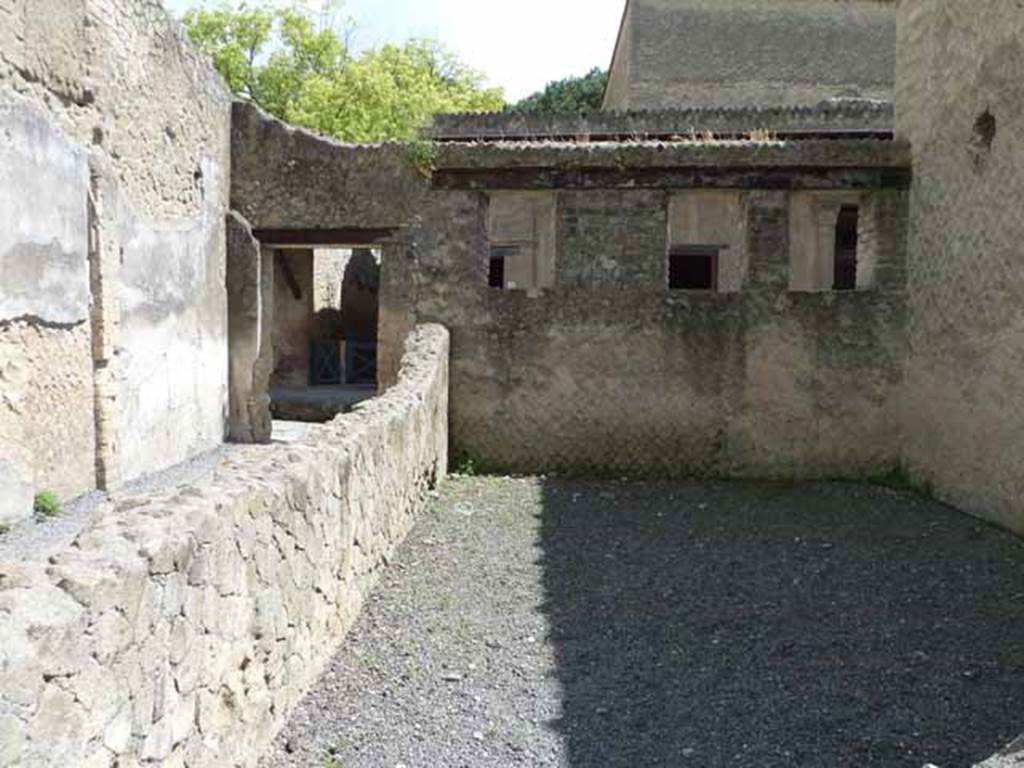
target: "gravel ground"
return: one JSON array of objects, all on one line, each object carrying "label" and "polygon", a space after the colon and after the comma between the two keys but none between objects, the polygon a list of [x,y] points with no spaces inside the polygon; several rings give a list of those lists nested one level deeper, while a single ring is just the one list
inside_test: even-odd
[{"label": "gravel ground", "polygon": [[261,768],[431,768],[523,765],[589,768],[660,766],[893,766],[962,768],[993,753],[1024,726],[1024,542],[933,502],[887,490],[840,484],[651,484],[533,479],[464,478],[450,481],[409,538],[328,669],[261,762]]},{"label": "gravel ground", "polygon": [[29,519],[14,526],[0,537],[0,562],[18,562],[29,558],[41,560],[69,545],[96,517],[103,509],[103,503],[109,500],[149,493],[160,489],[196,483],[212,474],[230,449],[225,445],[159,472],[149,474],[127,484],[111,496],[98,490],[65,503],[60,517],[44,520]]}]

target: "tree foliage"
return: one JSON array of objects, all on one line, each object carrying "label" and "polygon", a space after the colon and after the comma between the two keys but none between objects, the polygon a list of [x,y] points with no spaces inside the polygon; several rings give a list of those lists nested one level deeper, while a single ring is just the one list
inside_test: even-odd
[{"label": "tree foliage", "polygon": [[234,93],[290,123],[351,142],[415,139],[418,130],[434,113],[497,111],[505,104],[501,89],[486,88],[483,75],[467,67],[439,43],[425,39],[412,39],[401,45],[388,44],[355,54],[349,46],[350,21],[339,30],[335,20],[342,9],[339,0],[332,0],[321,14],[298,8],[269,9],[244,3],[233,7],[225,1],[219,8],[190,10],[183,19],[190,36],[200,49],[207,53]]},{"label": "tree foliage", "polygon": [[600,109],[607,80],[607,73],[599,68],[595,68],[584,76],[567,78],[549,83],[544,89],[507,108],[510,112],[533,114],[589,113]]}]

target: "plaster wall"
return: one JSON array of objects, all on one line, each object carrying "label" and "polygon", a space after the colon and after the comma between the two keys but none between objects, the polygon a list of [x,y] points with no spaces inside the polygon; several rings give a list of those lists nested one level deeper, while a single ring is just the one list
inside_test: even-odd
[{"label": "plaster wall", "polygon": [[[121,209],[119,240],[123,257],[118,288],[121,310],[118,337],[118,366],[121,379],[117,402],[121,455],[118,463],[124,480],[172,465],[218,445],[225,438],[228,358],[225,233],[223,199],[206,202],[196,219],[141,220],[130,205]],[[220,171],[207,166],[206,173],[212,176]],[[224,183],[220,180],[209,179],[216,187]]]},{"label": "plaster wall", "polygon": [[0,459],[18,467],[19,482],[53,488],[66,497],[158,470],[219,443],[224,436],[227,382],[224,222],[229,178],[229,99],[223,83],[186,41],[184,32],[156,0],[0,0],[0,152],[14,155],[0,164],[0,216],[19,224],[0,236],[4,278],[0,301],[0,320],[30,326],[52,341],[50,349],[28,349],[29,333],[4,341],[4,360],[31,357],[47,368],[75,366],[52,384],[41,369],[23,376],[23,401],[59,415],[58,399],[66,399],[70,412],[89,416],[63,420],[61,439],[30,426],[40,413],[7,411],[11,434],[39,434],[39,442],[68,445],[69,456],[54,456],[55,448],[6,444]]},{"label": "plaster wall", "polygon": [[[273,338],[274,366],[271,380],[272,386],[304,387],[309,385],[310,342],[314,338],[316,329],[314,283],[314,251],[307,249],[277,249],[275,253]],[[293,291],[293,284],[298,290],[298,297]],[[286,277],[286,272],[293,278],[290,282]]]},{"label": "plaster wall", "polygon": [[320,338],[361,341],[376,341],[379,309],[380,257],[371,249],[358,248],[338,250],[315,250],[314,255],[315,311],[317,319],[317,333]]},{"label": "plaster wall", "polygon": [[550,286],[554,283],[556,255],[556,235],[555,196],[548,192],[493,192],[488,198],[488,220],[489,242],[493,245],[513,245],[519,252],[505,261],[505,285],[520,290],[534,291]]},{"label": "plaster wall", "polygon": [[0,90],[0,207],[5,225],[0,230],[0,436],[0,524],[31,515],[33,493],[47,487],[66,497],[91,487],[94,479],[94,442],[87,199],[90,180],[87,154],[52,125],[44,112],[22,98]]},{"label": "plaster wall", "polygon": [[717,285],[720,292],[736,292],[743,289],[748,269],[748,255],[746,251],[746,232],[747,222],[745,194],[732,191],[718,191],[714,192],[697,191],[671,195],[669,202],[669,247],[691,245],[712,245],[722,248],[719,252]]},{"label": "plaster wall", "polygon": [[866,289],[873,285],[875,259],[873,255],[874,246],[871,216],[875,211],[870,206],[870,198],[856,192],[800,192],[791,196],[790,237],[792,257],[790,288],[794,291],[832,291],[835,281],[835,245],[836,227],[841,207],[845,205],[857,206],[860,210],[858,225],[858,287]]},{"label": "plaster wall", "polygon": [[352,253],[351,249],[315,249],[314,254],[314,311],[318,313],[326,311],[337,310],[341,307],[342,290],[346,267],[351,259]]},{"label": "plaster wall", "polygon": [[[1024,199],[1024,97],[1019,86],[1024,76],[1024,16],[1017,2],[998,0],[964,3],[953,0],[903,0],[899,7],[898,132],[913,143],[914,166],[909,253],[909,361],[902,417],[906,439],[904,451],[913,474],[954,505],[1024,533],[1024,391],[1020,385],[1024,364],[1024,274],[1021,267],[1024,221],[1019,200]],[[986,112],[991,116],[994,133],[988,143],[982,129]]]}]

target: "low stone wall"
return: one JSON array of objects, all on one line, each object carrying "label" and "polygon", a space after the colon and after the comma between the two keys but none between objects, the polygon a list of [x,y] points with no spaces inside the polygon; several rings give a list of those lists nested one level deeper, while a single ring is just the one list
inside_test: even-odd
[{"label": "low stone wall", "polygon": [[65,551],[45,561],[0,565],[0,760],[2,768],[64,765],[85,768],[140,766],[251,766],[318,673],[359,611],[364,596],[421,508],[426,490],[444,473],[447,460],[448,332],[438,326],[420,326],[409,337],[398,383],[382,396],[312,431],[306,440],[295,445],[237,446],[211,483],[130,500],[109,509]]}]

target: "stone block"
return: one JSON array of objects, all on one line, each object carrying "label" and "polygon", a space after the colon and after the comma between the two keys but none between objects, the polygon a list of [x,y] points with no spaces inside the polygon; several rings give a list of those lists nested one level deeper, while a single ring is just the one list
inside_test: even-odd
[{"label": "stone block", "polygon": [[141,756],[143,760],[154,761],[162,761],[170,755],[173,744],[172,724],[169,718],[164,718],[151,725],[148,729],[142,744]]},{"label": "stone block", "polygon": [[120,754],[126,751],[130,745],[132,734],[132,721],[130,713],[127,709],[122,709],[106,726],[103,732],[103,743],[113,754]]},{"label": "stone block", "polygon": [[17,718],[6,714],[0,714],[0,767],[5,768],[15,768],[21,765],[22,747],[24,739],[25,727],[24,723]]},{"label": "stone block", "polygon": [[34,489],[32,479],[27,469],[18,465],[7,459],[0,459],[0,524],[8,524],[30,518],[33,513],[33,503]]}]

